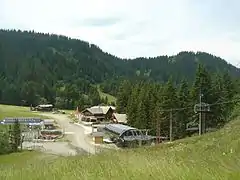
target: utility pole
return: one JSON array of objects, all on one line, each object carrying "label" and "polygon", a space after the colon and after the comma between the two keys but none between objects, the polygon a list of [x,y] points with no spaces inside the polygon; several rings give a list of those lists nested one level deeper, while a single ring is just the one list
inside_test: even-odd
[{"label": "utility pole", "polygon": [[156,119],[156,144],[158,144],[162,141],[160,139],[162,138],[160,137],[161,135],[161,119],[159,118],[161,118],[160,114],[161,114],[159,105],[157,105],[157,108],[154,116]]},{"label": "utility pole", "polygon": [[170,136],[170,141],[172,141],[172,132],[173,126],[172,128],[173,124],[173,119],[172,110],[171,108],[170,115],[170,133],[169,138]]},{"label": "utility pole", "polygon": [[195,113],[199,113],[199,122],[198,124],[199,136],[203,134],[204,133],[206,133],[206,113],[209,112],[210,112],[210,105],[204,102],[202,102],[202,97],[204,96],[201,91],[201,90],[200,88],[199,100],[199,104],[196,104],[194,107],[194,111]]},{"label": "utility pole", "polygon": [[156,122],[157,120],[156,134],[156,144],[159,144],[160,138],[160,125],[159,118],[157,118]]},{"label": "utility pole", "polygon": [[199,102],[200,106],[199,117],[199,135],[203,134],[202,133],[202,95],[201,90],[200,88]]},{"label": "utility pole", "polygon": [[205,134],[206,132],[206,112],[204,111],[202,115],[202,133]]}]

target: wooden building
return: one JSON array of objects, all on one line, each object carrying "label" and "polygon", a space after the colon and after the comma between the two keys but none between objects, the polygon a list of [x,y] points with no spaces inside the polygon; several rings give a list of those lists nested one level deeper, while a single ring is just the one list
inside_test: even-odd
[{"label": "wooden building", "polygon": [[135,147],[145,145],[149,145],[154,141],[156,137],[155,136],[151,136],[146,133],[143,132],[143,131],[136,128],[121,124],[108,124],[105,126],[105,130],[110,132],[114,134],[112,137],[112,139],[116,139],[114,140],[117,146],[124,147]]},{"label": "wooden building", "polygon": [[93,107],[85,109],[86,110],[82,111],[81,121],[90,122],[99,122],[111,120],[112,116],[115,111],[115,107],[109,106],[93,106]]},{"label": "wooden building", "polygon": [[92,134],[94,143],[97,144],[102,144],[103,143],[103,139],[104,133],[100,132],[95,132],[93,133]]},{"label": "wooden building", "polygon": [[49,130],[54,129],[55,129],[55,121],[52,119],[45,119],[43,120],[44,128],[45,129],[51,129]]},{"label": "wooden building", "polygon": [[127,124],[127,115],[125,114],[113,113],[112,117],[112,121],[115,123],[123,124]]},{"label": "wooden building", "polygon": [[51,104],[45,104],[43,105],[39,105],[34,108],[34,110],[46,112],[50,112],[53,111],[53,105]]}]

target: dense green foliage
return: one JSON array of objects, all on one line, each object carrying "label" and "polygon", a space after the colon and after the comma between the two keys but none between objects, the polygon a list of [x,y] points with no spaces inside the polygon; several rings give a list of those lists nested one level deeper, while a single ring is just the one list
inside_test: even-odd
[{"label": "dense green foliage", "polygon": [[117,99],[117,110],[122,113],[127,113],[129,124],[135,127],[144,129],[146,128],[152,130],[152,134],[156,134],[157,121],[160,123],[161,135],[169,136],[170,117],[170,113],[172,113],[173,129],[173,139],[183,138],[193,132],[186,131],[188,124],[197,125],[198,121],[198,117],[194,110],[195,104],[199,103],[200,94],[202,94],[202,102],[210,104],[210,108],[211,112],[206,114],[206,129],[222,127],[227,121],[229,116],[234,108],[234,104],[233,100],[239,101],[239,98],[235,98],[239,89],[238,83],[226,72],[214,74],[209,73],[205,67],[199,64],[195,77],[194,83],[190,85],[184,80],[179,84],[174,83],[172,79],[170,78],[167,83],[162,83],[164,84],[142,81],[134,84],[129,81],[124,81],[120,87]]},{"label": "dense green foliage", "polygon": [[[101,82],[108,78],[112,77],[114,69],[119,69],[118,64],[124,63],[122,61],[118,61],[112,56],[102,52],[99,48],[93,45],[77,40],[70,39],[66,37],[54,35],[47,35],[32,32],[0,31],[0,102],[7,104],[26,105],[42,103],[56,103],[56,107],[67,108],[72,108],[79,104],[84,105],[95,105],[100,103],[101,101],[99,94],[96,87],[92,86],[92,84]],[[115,61],[120,63],[114,63]]]},{"label": "dense green foliage", "polygon": [[21,141],[21,130],[20,125],[18,121],[17,121],[12,125],[10,125],[4,128],[1,128],[0,131],[0,155],[14,152],[18,152],[19,150],[19,146],[20,146],[22,142]]},{"label": "dense green foliage", "polygon": [[9,133],[6,131],[7,130],[2,128],[0,131],[0,155],[3,154],[11,153],[12,151],[9,138]]},{"label": "dense green foliage", "polygon": [[[19,125],[18,121],[13,125],[0,125],[0,154],[15,152],[18,150],[17,147],[21,146],[21,132],[23,132],[26,127]],[[47,117],[40,115],[30,111],[31,110],[27,107],[13,106],[4,105],[0,105],[0,121],[6,118],[7,117],[13,118],[14,117],[39,117],[43,119],[46,119]]]},{"label": "dense green foliage", "polygon": [[35,105],[41,103],[53,103],[60,108],[72,109],[78,105],[81,109],[87,106],[96,105],[100,103],[106,103],[106,99],[101,99],[96,85],[99,84],[102,91],[113,95],[117,94],[119,85],[123,79],[129,79],[133,80],[146,79],[161,82],[166,82],[172,76],[173,81],[179,83],[184,76],[188,82],[193,81],[195,71],[199,62],[205,64],[210,73],[219,71],[228,70],[231,76],[240,77],[240,71],[236,68],[220,58],[201,52],[196,53],[190,52],[182,52],[175,56],[161,56],[153,58],[139,58],[131,60],[121,59],[104,52],[96,46],[82,41],[62,36],[23,31],[0,30],[0,103],[20,105]]}]

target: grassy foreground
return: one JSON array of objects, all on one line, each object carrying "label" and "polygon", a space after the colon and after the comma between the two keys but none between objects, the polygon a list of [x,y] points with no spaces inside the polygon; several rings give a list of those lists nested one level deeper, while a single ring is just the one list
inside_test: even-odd
[{"label": "grassy foreground", "polygon": [[177,179],[188,180],[188,179],[195,180],[202,179],[206,180],[210,179],[223,180],[227,179],[232,180],[240,180],[240,119],[233,121],[220,131],[208,134],[201,137],[194,137],[183,140],[177,141],[171,144],[160,145],[159,147],[145,148],[116,152],[111,152],[94,156],[59,157],[51,161],[46,158],[38,158],[44,156],[38,153],[27,152],[16,154],[0,156],[0,179],[9,180],[38,180],[46,179],[69,180],[83,179],[98,180],[118,180],[129,179],[136,180],[147,179],[152,180],[157,179],[161,180],[168,179],[179,180]]}]

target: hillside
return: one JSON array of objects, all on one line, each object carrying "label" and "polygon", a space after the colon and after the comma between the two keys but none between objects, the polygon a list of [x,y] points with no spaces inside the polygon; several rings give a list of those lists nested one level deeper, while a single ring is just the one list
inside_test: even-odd
[{"label": "hillside", "polygon": [[[172,179],[177,180],[179,179],[190,180],[202,179],[207,180],[227,180],[225,179],[238,180],[240,177],[240,148],[239,144],[240,134],[239,130],[240,126],[240,120],[238,116],[237,118],[228,124],[221,130],[198,137],[198,136],[176,141],[170,144],[165,144],[155,147],[144,148],[128,150],[124,150],[117,152],[110,152],[93,156],[58,157],[46,155],[35,152],[26,152],[0,156],[0,179],[9,180],[62,179],[60,180],[90,179],[106,180],[109,179],[116,180],[129,179],[133,180],[146,179],[152,180],[157,179],[163,179],[168,180]],[[239,109],[237,110],[235,115],[239,115]]]},{"label": "hillside", "polygon": [[100,84],[101,90],[105,93],[116,95],[120,79],[148,79],[160,82],[166,82],[171,75],[175,82],[179,82],[183,77],[192,82],[198,63],[203,63],[210,72],[219,72],[228,71],[233,77],[240,77],[240,70],[226,62],[225,60],[203,52],[196,53],[188,52],[182,52],[173,57],[161,56],[153,58],[140,58],[129,60],[119,58],[104,52],[97,46],[89,43],[63,36],[54,35],[31,32],[0,30],[0,103],[20,105],[26,105],[42,103],[54,103],[58,107],[66,109],[70,109],[75,107],[80,104],[87,106],[95,105],[106,101],[100,95],[96,85]]},{"label": "hillside", "polygon": [[181,52],[174,56],[161,56],[153,58],[138,58],[131,61],[127,61],[128,66],[132,69],[137,70],[141,75],[149,77],[157,81],[161,81],[166,82],[171,75],[175,81],[180,82],[184,78],[191,81],[194,79],[195,72],[197,68],[198,63],[204,64],[209,71],[213,73],[218,72],[228,71],[232,76],[239,77],[240,73],[240,70],[233,66],[229,64],[224,60],[220,58],[204,52],[199,52],[195,53],[191,52]]}]

